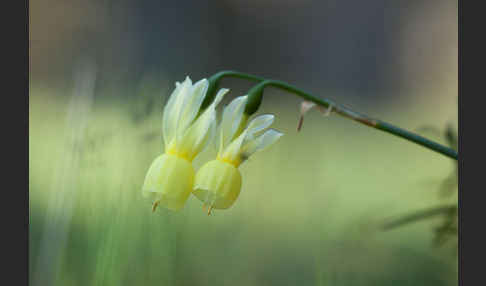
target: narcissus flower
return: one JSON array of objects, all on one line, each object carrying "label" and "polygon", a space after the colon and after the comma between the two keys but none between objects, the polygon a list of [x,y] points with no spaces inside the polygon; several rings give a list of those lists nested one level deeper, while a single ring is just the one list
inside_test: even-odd
[{"label": "narcissus flower", "polygon": [[162,129],[166,152],[155,159],[147,172],[142,190],[143,196],[151,199],[153,204],[153,212],[159,204],[164,206],[171,210],[177,210],[183,207],[193,188],[194,176],[194,170],[192,164],[193,159],[201,152],[214,135],[216,126],[216,107],[228,90],[224,89],[219,90],[211,104],[204,110],[199,110],[206,95],[208,87],[208,81],[204,78],[193,85],[190,78],[186,77],[183,83],[178,82],[164,109]]},{"label": "narcissus flower", "polygon": [[219,145],[219,151],[216,159],[208,162],[199,169],[196,175],[193,191],[193,194],[207,206],[209,215],[212,209],[226,209],[232,206],[240,193],[242,182],[242,178],[238,167],[253,154],[269,146],[278,140],[283,134],[273,129],[264,130],[272,124],[275,116],[268,114],[259,116],[255,118],[246,126],[249,116],[243,112],[248,99],[248,96],[241,96],[236,98],[224,109],[222,121],[220,125],[217,141]]}]

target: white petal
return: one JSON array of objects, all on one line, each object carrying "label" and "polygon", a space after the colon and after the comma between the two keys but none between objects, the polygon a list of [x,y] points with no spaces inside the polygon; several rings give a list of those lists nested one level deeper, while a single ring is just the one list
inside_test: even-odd
[{"label": "white petal", "polygon": [[274,129],[270,129],[255,139],[245,144],[242,148],[241,153],[243,154],[242,158],[247,158],[251,156],[253,154],[258,151],[260,151],[268,147],[277,141],[277,140],[284,134]]},{"label": "white petal", "polygon": [[184,135],[178,147],[182,153],[187,153],[191,159],[197,155],[207,144],[214,134],[214,131],[216,119],[216,107],[222,99],[225,94],[230,90],[226,89],[221,89],[217,94],[213,102],[196,120],[189,128]]},{"label": "white petal", "polygon": [[229,92],[229,89],[225,88],[221,88],[216,95],[214,101],[212,103],[214,108],[218,105],[223,98],[224,95]]},{"label": "white petal", "polygon": [[225,147],[231,140],[235,134],[241,122],[243,115],[244,109],[246,105],[248,97],[246,96],[239,96],[231,101],[225,108],[223,112],[222,123],[221,121],[220,132],[220,147],[221,149]]},{"label": "white petal", "polygon": [[257,117],[252,120],[249,124],[247,128],[247,132],[248,132],[247,136],[251,138],[258,132],[263,130],[268,127],[273,123],[274,119],[274,115],[270,114],[265,114]]},{"label": "white petal", "polygon": [[186,80],[181,84],[176,83],[176,87],[170,96],[168,101],[164,109],[163,120],[162,124],[163,124],[164,141],[166,146],[176,137],[177,126],[180,116],[182,108],[185,104],[188,97],[188,92],[192,84],[192,83],[189,77],[186,77]]},{"label": "white petal", "polygon": [[181,111],[181,115],[177,127],[178,143],[184,134],[186,130],[193,121],[199,112],[200,107],[205,97],[208,87],[209,82],[205,79],[202,79],[192,86],[189,92],[190,93],[184,106]]},{"label": "white petal", "polygon": [[172,116],[171,120],[174,120],[173,124],[175,125],[175,133],[176,131],[175,138],[177,143],[178,139],[178,135],[180,128],[179,128],[181,120],[186,109],[192,97],[192,89],[193,87],[191,79],[187,76],[185,80],[181,85],[181,89],[180,94],[178,100],[174,104],[172,108]]},{"label": "white petal", "polygon": [[266,115],[261,115],[255,118],[250,122],[245,130],[234,140],[229,144],[229,146],[220,151],[220,156],[227,159],[231,161],[238,161],[241,151],[242,146],[248,142],[254,139],[254,135],[258,132],[263,130],[271,125],[274,119],[274,116],[270,114],[264,114]]},{"label": "white petal", "polygon": [[247,136],[248,130],[246,129],[234,140],[225,148],[222,150],[219,151],[221,152],[217,155],[230,161],[238,161],[239,156],[241,147],[243,143],[243,142]]},{"label": "white petal", "polygon": [[202,146],[201,150],[203,150],[208,146],[210,142],[214,142],[217,136],[217,125],[216,123],[217,119],[215,118],[211,124],[209,128],[207,142]]},{"label": "white petal", "polygon": [[164,108],[163,114],[162,125],[162,129],[165,146],[167,147],[171,140],[174,138],[175,134],[175,125],[173,122],[172,113],[171,111],[176,99],[179,95],[181,90],[181,86],[179,82],[176,82],[176,87],[172,93],[171,94]]}]

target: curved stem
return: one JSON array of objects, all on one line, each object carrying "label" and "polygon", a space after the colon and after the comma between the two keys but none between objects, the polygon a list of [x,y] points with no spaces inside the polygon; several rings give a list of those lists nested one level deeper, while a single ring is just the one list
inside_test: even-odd
[{"label": "curved stem", "polygon": [[328,108],[332,108],[332,111],[340,115],[358,122],[360,123],[405,139],[456,160],[458,156],[455,150],[425,138],[419,135],[380,120],[371,118],[354,111],[344,106],[335,103],[326,99],[320,99],[285,82],[276,80],[267,80],[261,77],[235,71],[222,71],[213,76],[217,81],[225,77],[239,78],[248,80],[258,82],[262,89],[267,86],[271,86],[290,92],[316,104]]}]

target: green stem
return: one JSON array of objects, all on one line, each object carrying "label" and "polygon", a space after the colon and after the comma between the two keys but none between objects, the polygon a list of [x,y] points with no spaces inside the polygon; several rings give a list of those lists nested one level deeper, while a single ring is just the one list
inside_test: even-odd
[{"label": "green stem", "polygon": [[391,134],[405,139],[456,160],[458,156],[455,150],[425,138],[419,135],[380,120],[371,118],[356,112],[344,106],[335,103],[326,99],[320,99],[285,82],[276,80],[267,80],[264,78],[248,74],[235,71],[221,71],[211,77],[217,86],[218,81],[224,77],[230,77],[244,79],[260,83],[253,88],[261,88],[262,90],[267,86],[272,86],[289,92],[297,95],[307,100],[331,110],[340,115],[368,126]]}]

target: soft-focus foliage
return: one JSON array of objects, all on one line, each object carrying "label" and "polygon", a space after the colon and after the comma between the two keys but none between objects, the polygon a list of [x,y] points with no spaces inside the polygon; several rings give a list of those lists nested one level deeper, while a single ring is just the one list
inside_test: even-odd
[{"label": "soft-focus foliage", "polygon": [[[403,226],[423,220],[433,218],[439,216],[442,218],[442,223],[434,228],[436,235],[434,239],[436,245],[441,246],[447,242],[452,242],[453,246],[453,253],[457,256],[458,246],[458,190],[458,161],[453,161],[454,168],[451,173],[440,182],[439,187],[439,198],[442,202],[444,200],[449,203],[445,205],[441,202],[442,205],[437,206],[409,214],[395,220],[390,221],[383,226],[385,230]],[[458,133],[450,122],[447,127],[442,133],[440,129],[430,126],[420,128],[420,130],[438,134],[446,141],[447,145],[455,150],[458,150]]]}]

